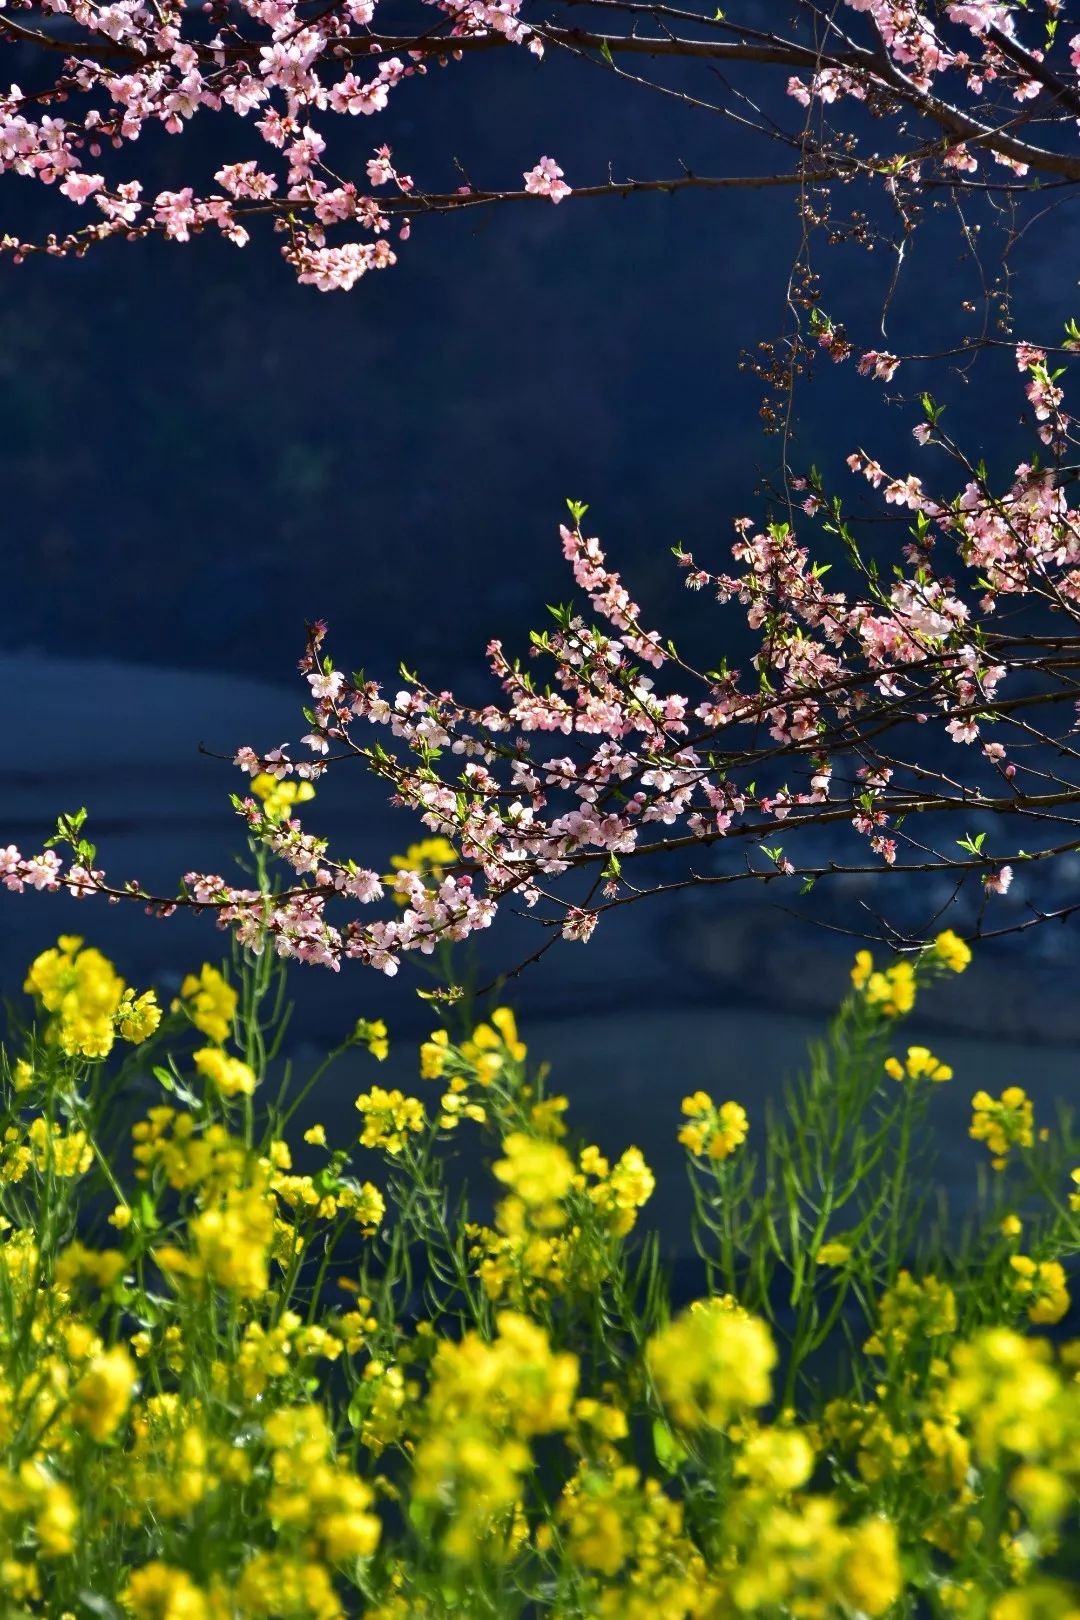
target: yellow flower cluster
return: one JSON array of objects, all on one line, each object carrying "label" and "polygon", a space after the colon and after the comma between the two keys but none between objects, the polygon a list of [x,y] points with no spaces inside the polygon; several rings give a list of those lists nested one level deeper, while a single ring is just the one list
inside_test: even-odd
[{"label": "yellow flower cluster", "polygon": [[661,1398],[676,1423],[685,1429],[724,1428],[737,1413],[766,1405],[771,1396],[771,1374],[777,1359],[776,1349],[766,1324],[741,1310],[732,1310],[726,1301],[710,1300],[679,1315],[650,1342],[647,1353],[648,1368]]},{"label": "yellow flower cluster", "polygon": [[378,1359],[371,1359],[364,1368],[361,1383],[350,1405],[350,1413],[362,1444],[377,1457],[402,1436],[409,1420],[409,1409],[415,1405],[420,1392],[418,1383],[407,1379],[401,1365],[388,1365]]},{"label": "yellow flower cluster", "polygon": [[907,1270],[900,1270],[894,1285],[882,1294],[878,1307],[878,1327],[863,1347],[867,1354],[894,1357],[901,1356],[912,1343],[925,1341],[953,1334],[957,1326],[956,1298],[952,1288],[931,1275],[918,1280]]},{"label": "yellow flower cluster", "polygon": [[[70,1556],[74,1552],[79,1524],[79,1511],[73,1491],[64,1483],[53,1477],[43,1463],[27,1461],[15,1472],[0,1466],[0,1520],[4,1541],[18,1535],[20,1525],[32,1525],[39,1553],[46,1562]],[[6,1562],[0,1566],[6,1585],[9,1566]],[[27,1566],[19,1565],[16,1581],[26,1572]]]},{"label": "yellow flower cluster", "polygon": [[259,1184],[231,1187],[191,1219],[188,1229],[192,1243],[186,1250],[175,1245],[163,1245],[154,1250],[154,1259],[169,1279],[178,1286],[187,1283],[197,1288],[216,1287],[244,1299],[258,1299],[268,1288],[271,1251],[275,1236],[275,1211],[267,1183]]},{"label": "yellow flower cluster", "polygon": [[377,1061],[384,1061],[389,1053],[388,1029],[384,1020],[359,1019],[354,1031],[354,1039],[364,1044]]},{"label": "yellow flower cluster", "polygon": [[936,1058],[928,1048],[916,1045],[907,1047],[906,1058],[902,1061],[891,1055],[885,1062],[885,1072],[896,1081],[909,1081],[916,1082],[925,1079],[935,1082],[945,1082],[953,1078],[953,1069]]},{"label": "yellow flower cluster", "polygon": [[[392,871],[384,875],[384,881],[392,887],[401,872],[417,873],[426,887],[436,888],[443,882],[448,869],[460,864],[460,857],[452,844],[445,837],[438,836],[423,839],[409,845],[403,854],[391,856],[390,862]],[[401,907],[408,904],[408,894],[394,890],[394,898]]]},{"label": "yellow flower cluster", "polygon": [[187,975],[182,983],[179,1002],[174,1003],[174,1010],[183,1007],[194,1026],[218,1045],[223,1045],[231,1032],[238,1002],[237,992],[228,983],[220,972],[209,964],[204,964],[198,975]]},{"label": "yellow flower cluster", "polygon": [[456,1343],[443,1339],[435,1354],[426,1409],[426,1431],[416,1451],[414,1500],[428,1509],[449,1557],[463,1560],[504,1555],[522,1495],[524,1479],[532,1465],[531,1440],[569,1427],[580,1370],[575,1355],[554,1351],[543,1328],[520,1314],[504,1310],[496,1318],[496,1336],[490,1342],[471,1332]]},{"label": "yellow flower cluster", "polygon": [[504,1157],[493,1165],[493,1172],[497,1179],[512,1190],[527,1212],[531,1223],[541,1229],[565,1224],[566,1215],[561,1203],[575,1182],[575,1164],[561,1144],[518,1131],[507,1136],[502,1143]]},{"label": "yellow flower cluster", "polygon": [[477,1024],[468,1038],[455,1046],[445,1029],[436,1030],[420,1047],[420,1076],[428,1080],[445,1080],[447,1087],[440,1100],[439,1126],[443,1131],[454,1130],[464,1119],[483,1125],[489,1118],[489,1105],[480,1099],[495,1083],[512,1088],[523,1083],[523,1066],[528,1050],[519,1037],[513,1012],[505,1006],[492,1011],[490,1020]]},{"label": "yellow flower cluster", "polygon": [[268,1505],[273,1521],[279,1526],[302,1532],[310,1550],[315,1548],[330,1565],[373,1555],[382,1530],[378,1517],[370,1511],[374,1499],[371,1487],[332,1457],[332,1437],[322,1409],[315,1404],[279,1409],[267,1418],[264,1435],[271,1450],[272,1487]]},{"label": "yellow flower cluster", "polygon": [[885,1518],[871,1518],[849,1528],[840,1522],[840,1506],[831,1498],[809,1496],[790,1507],[772,1504],[767,1512],[747,1516],[741,1566],[730,1581],[730,1599],[735,1615],[755,1616],[768,1612],[822,1617],[852,1612],[876,1618],[888,1614],[900,1593],[902,1580],[896,1530]]},{"label": "yellow flower cluster", "polygon": [[1014,1147],[1026,1148],[1032,1146],[1034,1139],[1034,1115],[1033,1106],[1025,1091],[1020,1086],[1012,1086],[1005,1089],[997,1100],[984,1090],[978,1091],[972,1099],[973,1116],[969,1134],[975,1140],[985,1142],[993,1155],[993,1169],[1000,1171],[1006,1167],[1010,1150]]},{"label": "yellow flower cluster", "polygon": [[93,1150],[84,1131],[75,1130],[65,1133],[60,1125],[54,1122],[50,1125],[45,1119],[39,1116],[32,1121],[27,1130],[26,1137],[32,1164],[39,1173],[62,1178],[69,1178],[86,1174],[93,1161]]},{"label": "yellow flower cluster", "polygon": [[100,1443],[113,1435],[127,1413],[136,1383],[135,1365],[125,1347],[116,1346],[92,1358],[72,1391],[69,1412],[71,1422]]},{"label": "yellow flower cluster", "polygon": [[486,1087],[505,1071],[521,1067],[527,1055],[527,1048],[519,1038],[513,1012],[501,1006],[491,1014],[490,1021],[478,1023],[469,1038],[458,1047],[452,1044],[445,1030],[436,1030],[420,1048],[420,1078],[435,1080],[451,1074]]},{"label": "yellow flower cluster", "polygon": [[138,996],[126,986],[111,964],[97,949],[85,947],[80,936],[62,935],[56,946],[41,953],[30,966],[24,986],[49,1016],[45,1040],[55,1042],[66,1056],[102,1059],[109,1056],[117,1036],[133,1045],[148,1039],[160,1025],[161,1015],[153,990]]},{"label": "yellow flower cluster", "polygon": [[1032,1323],[1053,1324],[1059,1322],[1067,1313],[1071,1302],[1064,1269],[1060,1262],[1052,1260],[1035,1261],[1028,1256],[1016,1254],[1010,1257],[1009,1263],[1013,1273],[1013,1289],[1022,1302]]},{"label": "yellow flower cluster", "polygon": [[140,1044],[149,1038],[160,1025],[162,1014],[154,991],[147,991],[138,997],[131,989],[125,990],[116,1013],[118,1032],[124,1040],[132,1044]]},{"label": "yellow flower cluster", "polygon": [[151,1107],[145,1118],[132,1127],[137,1178],[143,1181],[159,1178],[176,1191],[198,1188],[213,1190],[225,1188],[241,1176],[246,1156],[243,1144],[218,1122],[201,1125],[193,1113],[178,1111],[166,1103]]},{"label": "yellow flower cluster", "polygon": [[872,953],[864,949],[857,952],[851,977],[854,988],[863,995],[866,1004],[888,1018],[899,1017],[911,1011],[915,1003],[917,980],[915,964],[907,958],[902,958],[883,971],[874,969]]},{"label": "yellow flower cluster", "polygon": [[250,790],[262,803],[264,814],[269,820],[280,823],[289,821],[295,807],[314,798],[316,789],[310,781],[277,778],[265,773],[258,773],[251,779]]},{"label": "yellow flower cluster", "polygon": [[[633,1229],[638,1213],[654,1191],[655,1180],[637,1147],[628,1148],[613,1165],[592,1144],[581,1150],[576,1164],[559,1141],[517,1130],[503,1139],[503,1158],[494,1163],[493,1174],[511,1193],[497,1205],[495,1229],[474,1224],[465,1229],[471,1243],[469,1254],[489,1298],[520,1306],[557,1293],[588,1289],[610,1269],[609,1242],[622,1239]],[[530,1109],[531,1124],[546,1123],[561,1131],[561,1110],[541,1104]]]},{"label": "yellow flower cluster", "polygon": [[969,966],[972,959],[971,948],[952,930],[946,930],[939,934],[928,949],[928,954],[946,970],[955,973],[962,973]]},{"label": "yellow flower cluster", "polygon": [[1048,1342],[1001,1328],[990,1328],[954,1350],[947,1402],[970,1431],[974,1459],[982,1467],[1005,1465],[1008,1494],[1027,1517],[1035,1534],[1048,1536],[1050,1548],[1056,1544],[1056,1531],[1075,1508],[1080,1480],[1080,1382],[1076,1378],[1078,1346],[1073,1346],[1066,1365],[1055,1365]]},{"label": "yellow flower cluster", "polygon": [[269,1184],[281,1203],[299,1216],[309,1216],[321,1221],[330,1221],[340,1214],[353,1219],[369,1236],[382,1224],[386,1211],[385,1201],[380,1191],[370,1182],[362,1182],[325,1172],[316,1177],[291,1173],[285,1168],[274,1167]]},{"label": "yellow flower cluster", "polygon": [[872,952],[865,949],[857,951],[851,974],[852,984],[868,1008],[888,1019],[904,1016],[913,1009],[920,979],[927,979],[943,972],[963,973],[971,961],[971,948],[950,929],[940,934],[915,957],[903,956],[883,970],[875,969]]},{"label": "yellow flower cluster", "polygon": [[256,1086],[256,1076],[248,1064],[228,1054],[220,1047],[213,1046],[201,1049],[195,1053],[193,1059],[196,1069],[213,1087],[219,1096],[229,1099],[238,1095],[252,1096]]},{"label": "yellow flower cluster", "polygon": [[693,1155],[718,1160],[727,1159],[747,1137],[749,1126],[747,1113],[741,1105],[728,1101],[717,1107],[705,1092],[700,1090],[682,1100],[682,1113],[689,1117],[689,1122],[680,1128],[678,1139]]},{"label": "yellow flower cluster", "polygon": [[626,1149],[613,1166],[594,1146],[583,1149],[579,1159],[580,1175],[576,1183],[599,1213],[605,1226],[616,1237],[625,1237],[636,1224],[637,1213],[648,1201],[655,1189],[655,1179],[640,1150],[633,1146]]},{"label": "yellow flower cluster", "polygon": [[389,1090],[374,1086],[369,1092],[360,1095],[356,1100],[355,1106],[365,1119],[359,1142],[366,1148],[378,1148],[395,1157],[402,1153],[410,1136],[424,1131],[426,1119],[423,1103],[418,1099],[405,1096],[399,1089]]},{"label": "yellow flower cluster", "polygon": [[[712,1177],[747,1141],[746,1111],[698,1092],[684,1100],[681,1124],[707,1274],[727,1287],[671,1314],[652,1243],[629,1238],[656,1183],[637,1147],[610,1156],[568,1134],[565,1096],[548,1094],[505,1007],[456,1040],[439,1030],[421,1047],[421,1073],[442,1086],[440,1107],[376,1086],[359,1098],[360,1137],[338,1147],[322,1124],[288,1140],[289,1106],[263,1099],[251,1054],[274,1048],[223,975],[208,966],[184,981],[167,1065],[154,1070],[168,1094],[133,1125],[130,1157],[110,1070],[37,1035],[0,1067],[0,1611],[13,1620],[75,1620],[89,1605],[121,1620],[420,1620],[525,1614],[559,1620],[892,1620],[930,1604],[939,1620],[1080,1620],[1080,1599],[1068,1580],[1080,1530],[1080,1344],[1054,1348],[1031,1330],[1065,1319],[1079,1194],[1054,1195],[1077,1158],[1065,1135],[1038,1159],[1047,1207],[1017,1178],[1022,1223],[990,1201],[982,1245],[898,1269],[899,1256],[940,1252],[889,1235],[902,1134],[891,1127],[919,1114],[882,1076],[883,1041],[928,978],[967,967],[967,946],[948,935],[880,972],[864,961],[814,1078],[770,1128],[767,1163],[781,1170],[759,1189],[745,1156]],[[439,1169],[440,1144],[466,1118],[486,1142],[496,1209],[490,1226],[471,1225]],[[109,975],[80,942],[63,941],[32,991],[58,1032],[63,974]],[[981,1137],[999,1158],[1035,1133],[1032,1117],[1007,1093],[982,1105]],[[827,1114],[834,1084],[867,1104],[866,1171],[829,1170],[834,1141],[861,1140],[842,1110]],[[121,1041],[154,1035],[156,1002],[119,988],[109,1016]],[[885,1070],[912,1087],[947,1078],[947,1066],[916,1045]],[[354,1176],[369,1147],[390,1157],[385,1191]],[[363,1019],[352,1036],[381,1057],[387,1026]],[[831,1392],[819,1396],[816,1366],[828,1355]]]}]

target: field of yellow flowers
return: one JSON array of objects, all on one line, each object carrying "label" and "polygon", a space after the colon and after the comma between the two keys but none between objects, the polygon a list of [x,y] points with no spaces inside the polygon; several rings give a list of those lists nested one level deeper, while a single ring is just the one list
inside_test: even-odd
[{"label": "field of yellow flowers", "polygon": [[[966,969],[968,947],[947,932],[918,954],[879,964],[860,951],[840,1013],[769,1121],[751,1121],[740,1102],[687,1089],[678,1130],[693,1191],[701,1297],[674,1305],[646,1212],[655,1179],[637,1146],[576,1141],[569,1102],[530,1061],[510,1010],[454,1007],[420,1048],[413,1094],[372,1083],[356,1100],[355,1132],[335,1141],[318,1121],[320,1090],[345,1046],[368,1048],[373,1077],[390,1039],[381,1022],[362,1022],[311,1076],[295,1077],[279,1055],[285,1015],[284,970],[267,955],[192,972],[171,1007],[133,989],[92,945],[68,935],[32,962],[0,1062],[0,1414],[0,1615],[112,1620],[433,1620],[437,1617],[643,1620],[937,1616],[992,1620],[1080,1620],[1080,1344],[1067,1342],[1068,1262],[1080,1239],[1080,1153],[1062,1123],[1038,1123],[1023,1089],[974,1093],[970,1151],[982,1215],[962,1231],[934,1212],[933,1107],[936,1087],[959,1083],[927,1047],[904,1044],[902,1021],[937,978]],[[491,1182],[463,1195],[450,1171],[463,1132],[485,1142]]]}]

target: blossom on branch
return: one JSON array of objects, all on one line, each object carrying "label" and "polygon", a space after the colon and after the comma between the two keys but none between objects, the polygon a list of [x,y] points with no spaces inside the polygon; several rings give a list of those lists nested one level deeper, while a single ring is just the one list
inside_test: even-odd
[{"label": "blossom on branch", "polygon": [[554,203],[558,203],[565,197],[571,195],[571,188],[563,179],[564,172],[551,157],[542,157],[534,168],[524,174],[525,188],[529,194],[547,197]]},{"label": "blossom on branch", "polygon": [[[472,706],[411,676],[396,692],[347,674],[325,654],[326,623],[312,624],[301,666],[310,705],[304,758],[242,746],[233,757],[252,789],[233,802],[251,837],[290,872],[286,888],[239,889],[217,875],[188,872],[176,896],[108,884],[82,831],[83,813],[63,818],[49,848],[27,858],[12,844],[0,851],[0,883],[17,892],[28,887],[138,900],[167,914],[182,905],[209,910],[247,946],[334,968],[353,959],[393,974],[408,952],[425,953],[489,927],[506,901],[531,913],[548,938],[587,942],[605,913],[657,891],[749,881],[812,884],[838,874],[946,874],[989,899],[1009,894],[1016,868],[1080,850],[1076,679],[1080,664],[1080,519],[1055,460],[1021,464],[1002,493],[954,449],[964,485],[939,499],[914,475],[893,479],[861,450],[848,459],[853,473],[914,517],[902,565],[882,570],[840,502],[817,501],[831,555],[826,563],[788,524],[736,519],[730,569],[704,567],[680,546],[675,557],[693,586],[740,610],[757,644],[746,668],[696,669],[643,616],[597,538],[584,533],[580,503],[561,530],[562,551],[581,599],[531,640],[543,679],[493,640],[486,651],[500,698]],[[296,814],[326,770],[358,757],[423,824],[428,837],[383,880],[375,862],[333,852]],[[1063,452],[1074,441],[1057,386],[1042,408]],[[1023,346],[1029,378],[1045,375],[1045,362]],[[1016,821],[1026,821],[1027,849],[1014,845]],[[53,846],[68,845],[74,858],[66,870]],[[1022,604],[1025,630],[1005,610]]]}]

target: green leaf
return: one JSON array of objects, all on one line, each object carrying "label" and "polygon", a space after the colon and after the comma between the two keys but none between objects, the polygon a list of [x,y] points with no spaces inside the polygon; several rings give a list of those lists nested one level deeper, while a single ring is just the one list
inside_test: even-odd
[{"label": "green leaf", "polygon": [[44,842],[46,848],[53,847],[59,843],[69,843],[74,845],[85,821],[87,812],[85,807],[81,807],[78,811],[71,813],[65,813],[58,817],[56,834]]},{"label": "green leaf", "polygon": [[659,1418],[654,1420],[652,1427],[652,1435],[657,1461],[665,1471],[672,1474],[677,1472],[689,1458],[689,1453],[666,1424]]},{"label": "green leaf", "polygon": [[109,1599],[87,1588],[81,1588],[76,1595],[79,1602],[90,1614],[100,1617],[100,1620],[121,1620],[120,1612]]}]

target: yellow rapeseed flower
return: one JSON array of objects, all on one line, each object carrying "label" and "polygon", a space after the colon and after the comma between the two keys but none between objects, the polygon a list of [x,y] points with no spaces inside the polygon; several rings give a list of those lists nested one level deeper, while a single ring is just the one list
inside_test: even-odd
[{"label": "yellow rapeseed flower", "polygon": [[917,1081],[925,1078],[935,1082],[944,1082],[953,1078],[952,1068],[938,1060],[926,1046],[908,1046],[904,1063],[892,1056],[885,1061],[885,1071],[892,1078],[898,1081],[908,1080]]},{"label": "yellow rapeseed flower", "polygon": [[1010,1149],[1015,1146],[1023,1148],[1032,1146],[1034,1138],[1034,1124],[1033,1105],[1022,1087],[1014,1086],[1005,1089],[997,1100],[981,1089],[972,1099],[973,1118],[969,1133],[973,1139],[985,1142],[994,1157],[992,1162],[994,1170],[1002,1170],[1007,1165]]},{"label": "yellow rapeseed flower", "polygon": [[649,1342],[646,1361],[661,1397],[676,1422],[685,1428],[723,1428],[737,1412],[767,1404],[771,1396],[771,1372],[776,1362],[776,1350],[767,1326],[760,1319],[724,1308],[722,1302],[708,1301],[708,1308],[683,1312]]},{"label": "yellow rapeseed flower", "polygon": [[389,1044],[387,1024],[382,1020],[359,1019],[354,1029],[353,1038],[365,1045],[370,1053],[380,1062],[388,1056]]},{"label": "yellow rapeseed flower", "polygon": [[519,1038],[514,1014],[510,1008],[504,1006],[494,1009],[489,1020],[501,1036],[512,1058],[519,1063],[524,1062],[527,1056],[527,1047]]},{"label": "yellow rapeseed flower", "polygon": [[936,937],[932,944],[931,949],[935,957],[950,971],[961,974],[971,962],[972,954],[970,947],[952,930],[945,930]]},{"label": "yellow rapeseed flower", "polygon": [[879,1329],[863,1346],[866,1353],[876,1355],[896,1354],[905,1350],[910,1343],[955,1333],[957,1324],[956,1302],[953,1290],[933,1275],[916,1280],[908,1270],[900,1270],[893,1286],[882,1294],[879,1304]]},{"label": "yellow rapeseed flower", "polygon": [[204,1278],[221,1288],[244,1298],[258,1298],[267,1288],[269,1254],[274,1235],[274,1209],[272,1196],[260,1186],[231,1188],[217,1205],[203,1211],[191,1221],[189,1228],[195,1252],[189,1261],[188,1274]]},{"label": "yellow rapeseed flower", "polygon": [[46,1038],[56,1040],[65,1055],[96,1059],[108,1056],[115,1041],[115,1017],[125,991],[124,983],[109,961],[97,949],[85,948],[79,936],[61,936],[57,946],[40,954],[31,965],[23,988],[39,1000],[43,1009],[53,1015]]},{"label": "yellow rapeseed flower", "polygon": [[806,1483],[814,1467],[814,1449],[807,1435],[802,1430],[765,1427],[753,1431],[745,1441],[736,1462],[736,1474],[774,1492],[787,1493]]},{"label": "yellow rapeseed flower", "polygon": [[220,972],[209,964],[204,963],[198,975],[187,975],[181,985],[180,1002],[174,1004],[174,1010],[183,1003],[196,1028],[220,1045],[228,1038],[238,1002],[237,992],[230,986]]},{"label": "yellow rapeseed flower", "polygon": [[424,1130],[426,1119],[423,1103],[416,1098],[406,1097],[399,1089],[387,1090],[375,1087],[358,1097],[355,1105],[365,1118],[360,1140],[362,1146],[369,1148],[381,1148],[393,1156],[400,1155],[410,1135]]},{"label": "yellow rapeseed flower", "polygon": [[90,1250],[77,1240],[66,1246],[57,1257],[54,1269],[54,1279],[59,1287],[69,1289],[76,1282],[84,1280],[101,1290],[107,1290],[122,1276],[127,1264],[126,1257],[118,1250]]},{"label": "yellow rapeseed flower", "polygon": [[131,989],[125,991],[116,1013],[118,1031],[123,1039],[132,1044],[141,1044],[151,1036],[160,1025],[162,1013],[153,990],[149,990],[137,998]]},{"label": "yellow rapeseed flower", "polygon": [[[408,846],[404,854],[392,855],[390,862],[393,871],[384,874],[384,882],[391,886],[401,872],[416,872],[426,887],[436,888],[444,881],[447,869],[459,864],[460,858],[453,845],[445,837],[437,836],[420,840]],[[393,890],[395,901],[400,906],[408,905],[408,897],[404,892]]]},{"label": "yellow rapeseed flower", "polygon": [[46,1172],[62,1178],[70,1178],[85,1174],[93,1162],[93,1150],[84,1131],[78,1130],[65,1134],[59,1124],[54,1123],[50,1126],[43,1117],[37,1117],[31,1122],[26,1134],[35,1168],[40,1172]]},{"label": "yellow rapeseed flower", "polygon": [[1013,1272],[1013,1288],[1024,1304],[1031,1322],[1041,1324],[1054,1324],[1061,1320],[1068,1311],[1071,1301],[1067,1286],[1064,1269],[1060,1263],[1052,1260],[1036,1261],[1025,1255],[1012,1255],[1009,1262]]},{"label": "yellow rapeseed flower", "polygon": [[887,1018],[899,1017],[911,1011],[915,1002],[917,984],[915,968],[910,960],[903,958],[884,971],[874,971],[868,976],[863,993],[867,1004],[877,1009]]},{"label": "yellow rapeseed flower", "polygon": [[127,1413],[137,1380],[135,1365],[124,1346],[116,1346],[91,1359],[73,1391],[69,1414],[73,1426],[87,1433],[97,1442],[104,1442],[114,1434]]},{"label": "yellow rapeseed flower", "polygon": [[154,1561],[133,1572],[121,1594],[121,1600],[135,1620],[210,1620],[210,1611],[205,1594],[185,1572],[159,1561]]},{"label": "yellow rapeseed flower", "polygon": [[[617,1236],[625,1236],[635,1225],[637,1212],[650,1198],[655,1188],[655,1178],[639,1148],[631,1147],[625,1150],[612,1168],[605,1167],[596,1184],[587,1190],[591,1201],[605,1216],[610,1230]],[[585,1159],[584,1154],[581,1161],[584,1168]]]},{"label": "yellow rapeseed flower", "polygon": [[866,948],[859,950],[856,954],[854,964],[851,970],[851,980],[854,988],[858,991],[864,990],[873,970],[873,960],[872,953]]},{"label": "yellow rapeseed flower", "polygon": [[266,773],[259,773],[252,778],[250,785],[251,792],[262,802],[264,813],[268,819],[279,823],[289,820],[294,807],[313,799],[316,791],[314,785],[308,780],[278,779]]},{"label": "yellow rapeseed flower", "polygon": [[226,1053],[220,1046],[210,1046],[195,1052],[193,1059],[196,1068],[220,1096],[229,1098],[239,1095],[252,1096],[256,1087],[256,1075],[247,1063]]},{"label": "yellow rapeseed flower", "polygon": [[433,1032],[427,1041],[420,1046],[420,1076],[424,1079],[440,1079],[450,1056],[449,1036],[445,1030],[440,1029]]},{"label": "yellow rapeseed flower", "polygon": [[259,1552],[246,1564],[230,1597],[244,1614],[254,1620],[270,1620],[279,1616],[303,1616],[305,1620],[341,1620],[343,1612],[335,1594],[330,1574],[321,1562],[280,1553]]},{"label": "yellow rapeseed flower", "polygon": [[543,1226],[560,1225],[565,1217],[560,1204],[574,1184],[575,1172],[573,1161],[560,1143],[513,1131],[502,1140],[503,1158],[494,1163],[493,1174],[518,1197],[532,1214],[534,1221]]},{"label": "yellow rapeseed flower", "polygon": [[682,1126],[678,1133],[678,1140],[695,1156],[721,1160],[729,1158],[748,1136],[749,1123],[746,1111],[740,1104],[729,1101],[717,1107],[707,1093],[700,1090],[682,1100],[681,1112],[688,1117],[688,1123]]},{"label": "yellow rapeseed flower", "polygon": [[853,1610],[872,1617],[884,1616],[893,1606],[901,1591],[901,1569],[896,1532],[892,1524],[880,1517],[866,1521],[851,1532],[849,1550],[842,1567],[841,1590]]},{"label": "yellow rapeseed flower", "polygon": [[815,1258],[817,1264],[825,1266],[843,1266],[851,1256],[852,1251],[849,1245],[840,1241],[832,1241],[822,1245],[818,1250]]},{"label": "yellow rapeseed flower", "polygon": [[21,1058],[14,1063],[11,1071],[12,1085],[15,1093],[22,1093],[32,1088],[36,1078],[34,1068],[28,1060]]}]

